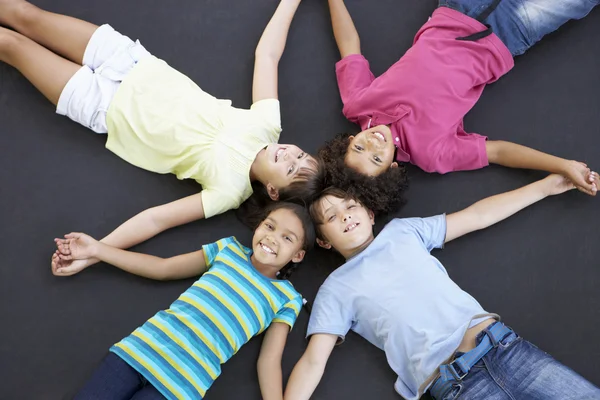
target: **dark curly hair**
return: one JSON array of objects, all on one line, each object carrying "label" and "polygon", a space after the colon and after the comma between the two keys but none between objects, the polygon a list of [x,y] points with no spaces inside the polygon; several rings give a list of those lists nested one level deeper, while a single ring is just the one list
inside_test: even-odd
[{"label": "dark curly hair", "polygon": [[383,173],[374,177],[362,174],[349,167],[345,163],[345,158],[348,150],[350,133],[343,133],[338,135],[320,148],[318,154],[325,164],[326,186],[335,186],[348,193],[349,197],[357,197],[363,205],[371,210],[376,214],[388,213],[397,210],[405,203],[404,192],[408,187],[408,180],[405,168],[401,165],[397,168],[389,168]]}]

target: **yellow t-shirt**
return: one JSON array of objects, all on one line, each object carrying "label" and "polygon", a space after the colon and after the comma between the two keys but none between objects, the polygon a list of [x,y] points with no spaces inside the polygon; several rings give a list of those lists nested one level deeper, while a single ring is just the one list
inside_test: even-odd
[{"label": "yellow t-shirt", "polygon": [[180,179],[192,178],[202,185],[202,201],[206,218],[237,207],[252,194],[249,176],[251,165],[259,151],[267,145],[278,141],[281,130],[279,103],[278,99],[268,99],[257,102],[248,110],[233,108],[230,100],[220,100],[206,93],[187,77],[169,66],[166,62],[152,56],[141,60],[123,80],[112,101],[107,114],[108,138],[106,147],[125,160],[147,170],[160,173],[174,173]]}]

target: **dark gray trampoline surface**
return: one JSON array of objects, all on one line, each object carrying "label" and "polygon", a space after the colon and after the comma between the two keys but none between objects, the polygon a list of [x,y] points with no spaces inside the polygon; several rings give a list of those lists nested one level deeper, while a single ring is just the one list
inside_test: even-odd
[{"label": "dark gray trampoline surface", "polygon": [[[103,148],[106,139],[54,113],[53,107],[15,70],[2,63],[0,67],[0,179],[1,188],[0,253],[2,262],[0,270],[0,399],[69,399],[88,377],[110,347],[159,310],[168,307],[194,280],[165,283],[146,280],[101,264],[71,278],[55,278],[49,270],[54,238],[70,231],[82,231],[99,238],[139,211],[194,193],[197,185],[135,168]],[[500,314],[517,332],[600,386],[600,259],[600,200],[575,192],[542,201],[505,222],[452,243],[435,254],[447,268],[451,277],[487,309]],[[571,22],[517,59],[514,70],[486,90],[479,103],[466,118],[467,130],[512,141],[600,167],[600,13],[597,9],[583,20]],[[107,22],[126,35],[140,39],[146,48],[192,78],[207,92],[245,108],[250,105],[254,47],[278,2],[274,0],[85,1],[65,0],[36,0],[35,5],[101,24]],[[343,118],[333,67],[338,58],[325,0],[303,0],[295,19],[280,67],[280,94],[283,124],[282,143],[292,142],[312,151],[337,132],[358,129]],[[444,176],[427,174],[410,167],[411,181],[407,205],[397,216],[425,216],[458,210],[479,199],[532,182],[544,174],[496,167]],[[435,8],[435,1],[381,0],[346,0],[362,40],[362,48],[376,75],[382,73],[408,49],[416,32]],[[354,334],[349,334],[346,343],[335,349],[313,399],[399,399],[393,388],[395,378],[382,352]],[[252,235],[229,213],[168,231],[134,249],[156,255],[169,256],[198,249],[201,245],[232,234],[246,242]],[[255,338],[224,366],[222,375],[207,394],[206,399],[260,399],[255,367],[261,339]],[[329,272],[338,265],[339,259],[323,251],[314,251],[291,280],[310,300]],[[304,334],[309,316],[302,312],[284,353],[283,370],[286,380],[306,345]]]}]

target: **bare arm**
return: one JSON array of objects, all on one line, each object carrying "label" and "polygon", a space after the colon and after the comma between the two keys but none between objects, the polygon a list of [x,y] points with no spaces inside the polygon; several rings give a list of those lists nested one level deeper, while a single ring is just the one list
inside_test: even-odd
[{"label": "bare arm", "polygon": [[58,271],[62,266],[61,262],[66,260],[94,258],[112,265],[127,272],[147,278],[159,280],[169,280],[182,279],[200,275],[206,271],[206,263],[203,250],[168,258],[164,258],[122,250],[97,241],[89,236],[81,233],[71,233],[66,235],[66,239],[57,239],[57,245],[59,252],[54,262]]},{"label": "bare arm", "polygon": [[[145,241],[170,228],[181,225],[204,218],[204,211],[201,192],[163,205],[154,207],[141,212],[135,216],[126,221],[107,236],[102,239],[101,242],[117,248],[124,249],[131,247]],[[77,273],[86,268],[99,262],[98,258],[91,258],[87,259],[81,259],[64,262],[60,273],[53,267],[52,272],[58,276],[68,276]]]},{"label": "bare arm", "polygon": [[345,5],[343,0],[329,0],[329,7],[334,35],[340,54],[342,58],[352,54],[361,54],[360,45],[360,41],[358,33],[354,25],[351,17]]},{"label": "bare arm", "polygon": [[509,167],[540,170],[563,175],[570,179],[579,190],[590,195],[595,195],[597,188],[590,179],[591,170],[586,165],[576,161],[568,160],[541,152],[524,146],[509,142],[503,141],[486,141],[486,150],[489,162]]},{"label": "bare arm", "polygon": [[257,364],[257,368],[260,387],[263,400],[279,399],[283,399],[282,375],[281,366],[282,355],[286,343],[290,328],[287,324],[279,322],[275,322],[266,330]]},{"label": "bare arm", "polygon": [[551,175],[546,178],[516,190],[493,196],[480,201],[461,211],[451,214],[446,217],[447,228],[446,229],[446,243],[466,234],[474,231],[483,229],[507,218],[530,205],[548,196],[562,193],[575,187],[567,179],[559,175]]},{"label": "bare arm", "polygon": [[285,400],[292,400],[309,399],[313,393],[321,379],[328,359],[338,339],[338,336],[327,334],[316,334],[311,337],[308,347],[305,352],[294,368],[285,391]]},{"label": "bare arm", "polygon": [[287,39],[289,28],[296,11],[300,3],[300,0],[281,0],[273,16],[266,27],[260,39],[255,52],[255,64],[253,82],[253,103],[265,99],[278,99],[278,65],[284,50]]}]

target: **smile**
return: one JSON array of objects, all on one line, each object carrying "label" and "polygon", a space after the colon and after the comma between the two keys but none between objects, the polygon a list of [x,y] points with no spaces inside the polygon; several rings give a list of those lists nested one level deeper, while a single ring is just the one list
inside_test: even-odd
[{"label": "smile", "polygon": [[259,245],[265,252],[271,254],[276,255],[277,253],[269,247],[265,245],[261,242],[260,241]]},{"label": "smile", "polygon": [[346,233],[353,230],[354,229],[359,225],[361,224],[359,223],[352,223],[348,225],[347,226],[344,231],[344,233]]},{"label": "smile", "polygon": [[378,139],[381,141],[386,142],[385,136],[381,133],[379,132],[373,132],[373,135]]}]

